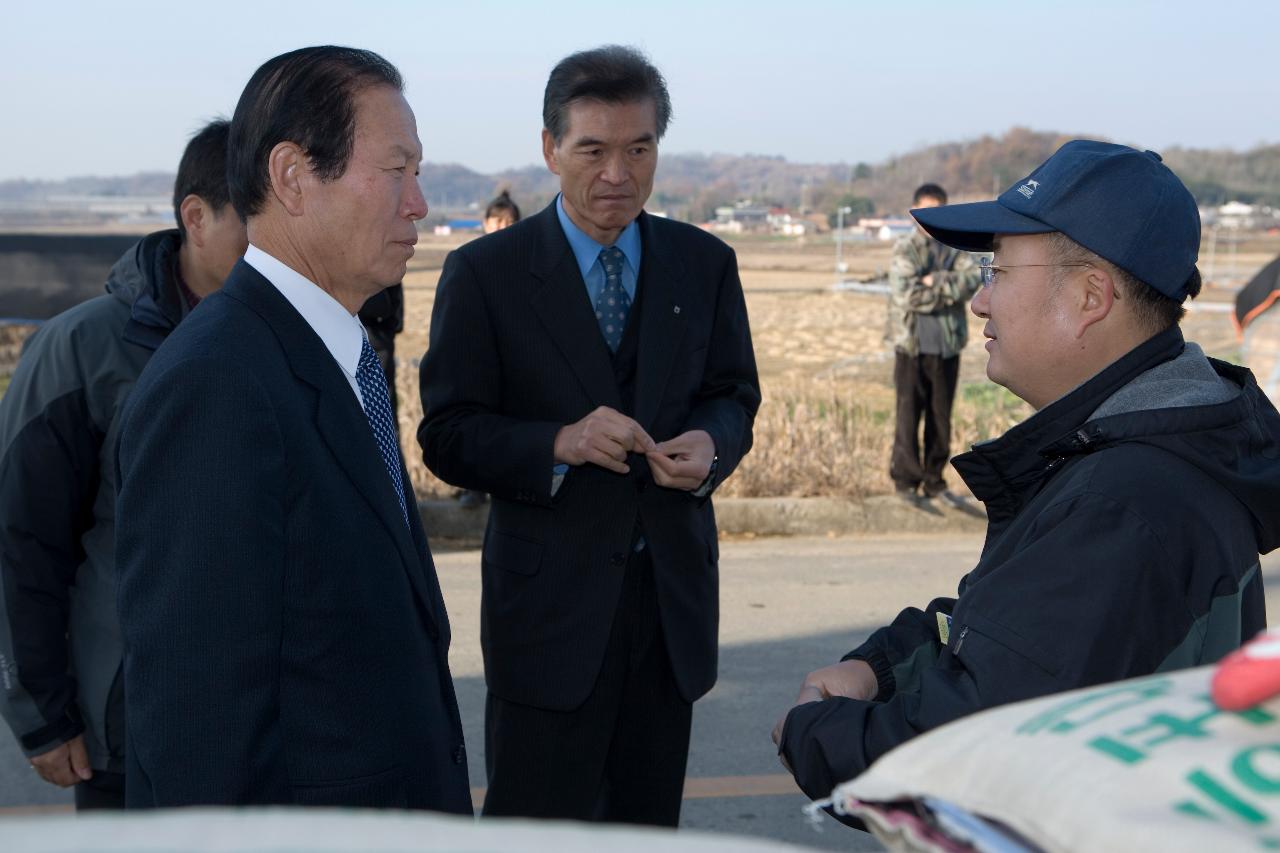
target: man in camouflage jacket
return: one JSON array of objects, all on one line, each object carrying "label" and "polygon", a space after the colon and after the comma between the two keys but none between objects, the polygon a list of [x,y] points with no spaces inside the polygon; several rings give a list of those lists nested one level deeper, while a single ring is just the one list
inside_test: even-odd
[{"label": "man in camouflage jacket", "polygon": [[[980,271],[971,254],[944,246],[918,229],[895,244],[891,265],[888,336],[895,350],[896,425],[889,473],[899,493],[914,499],[918,488],[927,499],[947,491],[942,471],[950,456],[951,411],[958,378],[959,356],[967,341],[967,318],[965,304],[980,286]],[[937,184],[926,184],[915,190],[914,207],[932,207],[946,204],[946,192]],[[924,416],[924,447],[920,448],[919,423]]]}]

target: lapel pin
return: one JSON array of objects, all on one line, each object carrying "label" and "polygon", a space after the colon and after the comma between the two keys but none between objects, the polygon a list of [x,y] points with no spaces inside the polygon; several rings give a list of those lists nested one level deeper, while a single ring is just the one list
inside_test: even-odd
[{"label": "lapel pin", "polygon": [[681,311],[681,309],[679,305],[675,305],[673,309],[675,314],[679,314]]}]

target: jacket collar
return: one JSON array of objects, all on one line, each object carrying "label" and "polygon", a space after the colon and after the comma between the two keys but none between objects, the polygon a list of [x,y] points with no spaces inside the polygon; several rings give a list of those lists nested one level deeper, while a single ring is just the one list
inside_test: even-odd
[{"label": "jacket collar", "polygon": [[1185,344],[1180,328],[1174,326],[1143,343],[1078,387],[997,438],[974,446],[971,450],[954,458],[952,464],[976,497],[987,506],[988,515],[993,523],[1011,517],[1037,492],[1044,480],[1070,456],[1095,449],[1101,445],[1105,432],[1104,421],[1089,423],[1090,416],[1106,399],[1143,372],[1180,354]]},{"label": "jacket collar", "polygon": [[[222,290],[226,297],[242,303],[261,317],[273,331],[295,377],[312,388],[318,397],[315,412],[316,429],[341,467],[371,507],[396,544],[409,579],[427,614],[432,635],[439,635],[438,604],[427,583],[426,539],[411,495],[405,496],[410,500],[409,527],[405,526],[399,503],[364,412],[337,362],[319,337],[283,295],[264,276],[242,259],[233,269]],[[410,481],[402,463],[402,478],[407,487]]]},{"label": "jacket collar", "polygon": [[365,333],[361,322],[332,296],[306,277],[259,247],[250,244],[243,259],[272,284],[301,316],[321,340],[349,379],[354,380],[358,369]]},{"label": "jacket collar", "polygon": [[[612,356],[599,331],[576,258],[559,222],[554,202],[529,220],[533,244],[529,269],[537,281],[529,295],[531,308],[548,332],[593,404],[623,410],[612,364]],[[669,242],[663,240],[652,216],[642,212],[637,219],[643,256],[639,286],[645,292],[638,300],[643,330],[639,346],[636,387],[635,419],[648,429],[656,414],[688,314],[680,310],[679,295],[686,271]]]},{"label": "jacket collar", "polygon": [[688,283],[686,270],[670,240],[663,240],[656,232],[666,223],[642,213],[638,220],[646,260],[642,269],[641,285],[646,289],[640,305],[642,334],[639,343],[634,418],[646,429],[650,428],[657,415],[671,368],[682,339],[690,311],[681,309],[681,292],[692,291],[695,286],[707,287],[710,283]]},{"label": "jacket collar", "polygon": [[167,229],[146,235],[112,268],[111,283],[132,295],[131,313],[124,332],[124,340],[150,350],[156,350],[187,313],[178,285],[181,236],[177,229]]},{"label": "jacket collar", "polygon": [[[564,208],[562,193],[555,200],[557,218],[578,264],[581,276],[585,279],[593,265],[597,262],[600,253],[605,247],[587,234],[574,223]],[[620,234],[614,244],[622,253],[626,261],[636,273],[637,280],[641,268],[642,248],[638,220],[633,220]],[[629,295],[634,301],[635,295],[632,291]]]},{"label": "jacket collar", "polygon": [[530,306],[570,366],[573,373],[594,405],[622,410],[621,401],[614,377],[609,349],[600,334],[580,270],[557,216],[554,202],[531,218],[529,226],[533,232],[530,270],[536,281],[529,294]]}]

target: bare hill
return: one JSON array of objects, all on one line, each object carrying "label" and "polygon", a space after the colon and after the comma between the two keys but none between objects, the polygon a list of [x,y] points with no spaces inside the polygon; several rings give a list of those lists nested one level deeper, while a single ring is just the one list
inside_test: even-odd
[{"label": "bare hill", "polygon": [[[773,155],[667,154],[662,158],[650,206],[685,220],[700,221],[712,217],[716,207],[744,198],[801,211],[831,212],[839,205],[850,205],[859,214],[904,212],[913,189],[927,180],[943,184],[956,200],[988,197],[1004,188],[1049,156],[1070,134],[1014,128],[1001,135],[936,145],[894,156],[880,163],[798,164]],[[1232,199],[1280,205],[1280,143],[1243,151],[1172,148],[1162,154],[1204,205]],[[542,165],[533,165],[486,176],[456,164],[423,164],[421,182],[430,204],[441,213],[483,205],[504,186],[528,213],[549,202],[556,190],[556,180]],[[172,173],[153,172],[124,177],[81,177],[58,181],[0,181],[0,202],[34,202],[55,195],[164,195],[171,191]]]}]

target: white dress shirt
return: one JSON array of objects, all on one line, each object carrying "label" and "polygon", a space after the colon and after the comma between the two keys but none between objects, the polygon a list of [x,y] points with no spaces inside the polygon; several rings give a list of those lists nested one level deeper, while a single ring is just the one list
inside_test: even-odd
[{"label": "white dress shirt", "polygon": [[243,259],[266,278],[286,299],[320,338],[341,369],[362,408],[364,402],[355,378],[366,333],[361,322],[328,293],[307,278],[263,250],[250,243]]}]

